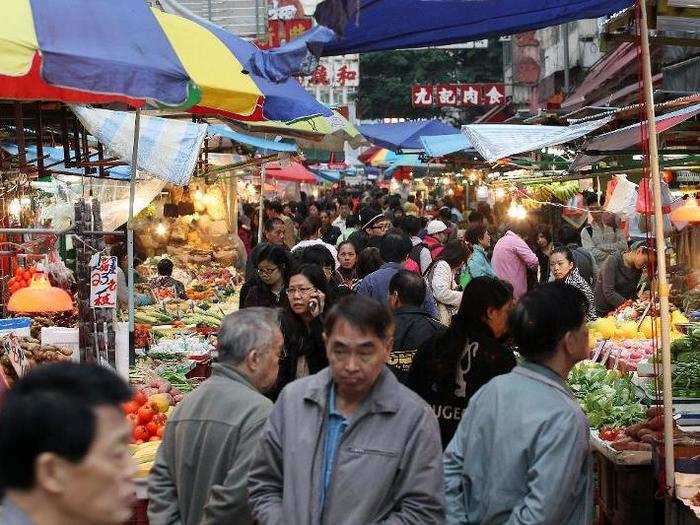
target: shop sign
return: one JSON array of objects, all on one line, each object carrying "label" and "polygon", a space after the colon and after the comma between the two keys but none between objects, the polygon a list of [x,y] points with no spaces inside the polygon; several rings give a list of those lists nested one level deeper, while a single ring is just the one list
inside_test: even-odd
[{"label": "shop sign", "polygon": [[104,256],[99,258],[96,265],[91,265],[90,300],[90,307],[95,308],[116,308],[117,302],[117,258],[113,256]]},{"label": "shop sign", "polygon": [[493,106],[503,104],[506,100],[505,87],[504,83],[487,83],[485,84],[439,84],[435,85],[425,84],[414,84],[411,89],[412,103],[413,107],[430,107],[434,106],[443,107],[448,106],[452,107],[469,106]]},{"label": "shop sign", "polygon": [[302,82],[308,86],[348,87],[359,87],[359,60],[342,57],[334,58],[321,59],[320,63],[312,75],[303,79]]}]

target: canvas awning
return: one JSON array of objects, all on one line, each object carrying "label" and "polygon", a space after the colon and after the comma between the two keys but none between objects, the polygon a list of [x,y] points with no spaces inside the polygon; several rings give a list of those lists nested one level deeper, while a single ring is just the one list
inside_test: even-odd
[{"label": "canvas awning", "polygon": [[284,166],[277,162],[273,162],[266,165],[265,175],[267,179],[273,179],[283,181],[292,182],[314,184],[318,182],[315,176],[301,164],[297,162],[292,162],[288,165]]},{"label": "canvas awning", "polygon": [[297,145],[278,141],[270,140],[255,136],[244,134],[233,130],[224,125],[210,125],[208,129],[208,134],[212,136],[218,136],[230,139],[231,141],[257,148],[263,150],[277,152],[297,152]]},{"label": "canvas awning", "polygon": [[467,137],[473,146],[485,160],[492,161],[518,154],[564,143],[574,140],[594,131],[611,121],[612,117],[605,118],[569,126],[520,125],[500,124],[479,124],[463,126],[462,131]]},{"label": "canvas awning", "polygon": [[420,137],[425,153],[432,157],[439,157],[464,150],[473,149],[466,135],[460,133],[456,134],[430,136]]},{"label": "canvas awning", "polygon": [[458,131],[452,126],[436,119],[423,121],[411,121],[392,123],[367,124],[359,127],[360,133],[373,144],[395,151],[406,150],[422,150],[423,146],[420,137],[440,135],[454,134]]}]

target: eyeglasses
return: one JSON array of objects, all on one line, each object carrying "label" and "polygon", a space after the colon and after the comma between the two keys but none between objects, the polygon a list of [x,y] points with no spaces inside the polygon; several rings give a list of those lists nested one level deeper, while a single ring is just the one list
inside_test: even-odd
[{"label": "eyeglasses", "polygon": [[376,230],[387,231],[390,227],[390,223],[386,222],[388,223],[380,223],[370,227],[369,229],[372,230]]},{"label": "eyeglasses", "polygon": [[259,268],[257,269],[257,273],[262,276],[263,275],[268,276],[272,275],[277,271],[280,269],[277,267],[273,267],[271,268]]},{"label": "eyeglasses", "polygon": [[309,287],[305,288],[289,288],[286,292],[289,297],[293,296],[297,294],[299,294],[303,296],[305,296],[312,292],[315,289],[312,287]]}]

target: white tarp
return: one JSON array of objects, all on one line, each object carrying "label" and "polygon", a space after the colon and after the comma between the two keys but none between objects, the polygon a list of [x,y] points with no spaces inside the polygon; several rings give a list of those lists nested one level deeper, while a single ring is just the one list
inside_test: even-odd
[{"label": "white tarp", "polygon": [[462,131],[467,137],[472,145],[486,161],[492,161],[518,154],[564,143],[580,138],[610,122],[612,116],[596,120],[569,126],[520,125],[502,124],[476,124],[463,126]]},{"label": "white tarp", "polygon": [[[138,152],[138,167],[155,177],[180,186],[187,184],[194,170],[208,128],[208,124],[197,124],[192,122],[142,115],[140,119],[139,147]],[[131,162],[134,133],[134,113],[101,109],[75,105],[70,107],[87,130],[113,154],[125,162]]]}]

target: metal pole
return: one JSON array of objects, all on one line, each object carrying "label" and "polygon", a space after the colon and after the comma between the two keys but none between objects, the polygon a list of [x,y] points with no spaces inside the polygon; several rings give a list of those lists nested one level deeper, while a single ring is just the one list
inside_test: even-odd
[{"label": "metal pole", "polygon": [[[667,495],[673,496],[675,471],[673,440],[673,422],[672,381],[670,343],[669,289],[666,271],[665,249],[666,249],[663,225],[663,217],[661,195],[657,136],[653,95],[653,89],[646,5],[644,0],[640,0],[641,20],[640,28],[643,74],[643,86],[648,128],[649,154],[651,173],[654,210],[655,234],[658,270],[658,293],[660,304],[663,389],[664,440],[665,458],[665,478]],[[667,517],[670,506],[668,498],[666,503]]]},{"label": "metal pole", "polygon": [[258,238],[258,243],[263,242],[263,231],[264,209],[264,196],[265,174],[265,164],[261,164],[261,181],[260,190],[259,213]]},{"label": "metal pole", "polygon": [[129,363],[131,367],[135,362],[134,339],[134,308],[135,304],[134,291],[134,255],[133,222],[135,190],[135,183],[137,175],[137,163],[140,127],[140,109],[136,109],[135,113],[134,128],[134,136],[132,153],[131,172],[129,187],[129,208],[127,226],[127,246],[128,268],[128,278],[127,282],[128,292],[128,319],[129,341]]},{"label": "metal pole", "polygon": [[568,94],[570,90],[570,63],[569,36],[569,29],[568,22],[563,24],[562,28],[562,32],[564,51],[564,90],[565,94]]}]

